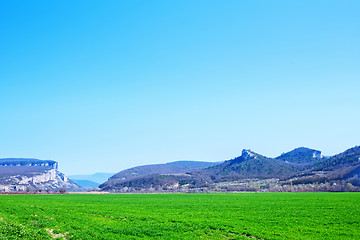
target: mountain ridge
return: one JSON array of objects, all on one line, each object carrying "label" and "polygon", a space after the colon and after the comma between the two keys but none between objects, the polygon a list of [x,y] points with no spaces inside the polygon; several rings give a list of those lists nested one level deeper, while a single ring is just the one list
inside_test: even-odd
[{"label": "mountain ridge", "polygon": [[221,162],[192,161],[184,160],[170,162],[162,164],[152,164],[139,166],[123,170],[113,175],[109,180],[120,179],[127,179],[140,176],[152,174],[183,174],[187,172],[200,169],[214,165],[215,165]]},{"label": "mountain ridge", "polygon": [[[332,157],[326,158],[321,155],[321,151],[303,147],[297,148],[274,158],[267,157],[254,152],[248,149],[244,149],[240,156],[234,158],[212,166],[184,173],[163,173],[160,171],[154,174],[146,174],[128,179],[111,178],[106,182],[99,186],[102,190],[111,191],[120,191],[124,192],[133,191],[189,191],[193,189],[200,191],[208,190],[215,191],[218,187],[226,182],[233,186],[235,182],[244,182],[247,178],[251,182],[266,182],[275,186],[289,184],[322,184],[327,181],[348,181],[349,177],[353,178],[351,183],[356,185],[358,181],[358,174],[359,169],[357,163],[360,167],[360,147],[356,146]],[[244,189],[245,184],[241,185],[238,189]]]}]

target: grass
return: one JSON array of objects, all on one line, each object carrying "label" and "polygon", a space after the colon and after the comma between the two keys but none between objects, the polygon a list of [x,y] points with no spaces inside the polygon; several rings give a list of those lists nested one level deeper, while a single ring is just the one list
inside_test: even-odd
[{"label": "grass", "polygon": [[360,239],[360,193],[229,193],[227,194],[118,194],[96,195],[78,194],[56,195],[6,195],[0,196],[0,239],[50,239],[54,237],[70,239],[194,239],[248,239],[252,237],[260,239]]}]

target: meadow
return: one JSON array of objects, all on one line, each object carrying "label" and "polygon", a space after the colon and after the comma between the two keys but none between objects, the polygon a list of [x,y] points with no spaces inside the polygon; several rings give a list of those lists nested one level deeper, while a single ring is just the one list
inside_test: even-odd
[{"label": "meadow", "polygon": [[26,195],[0,195],[0,239],[51,239],[55,238],[76,239],[226,239],[360,239],[360,193],[227,193],[225,194],[100,194]]}]

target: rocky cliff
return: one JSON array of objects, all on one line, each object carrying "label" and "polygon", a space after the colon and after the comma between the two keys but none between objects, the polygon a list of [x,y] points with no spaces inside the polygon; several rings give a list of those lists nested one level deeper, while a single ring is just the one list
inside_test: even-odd
[{"label": "rocky cliff", "polygon": [[0,159],[0,191],[6,192],[17,191],[36,191],[40,190],[45,191],[57,191],[61,189],[64,189],[68,191],[79,191],[83,190],[80,186],[68,179],[65,174],[58,171],[58,164],[56,161],[48,160],[43,160],[23,158],[18,159],[16,158],[7,158],[5,159]]}]

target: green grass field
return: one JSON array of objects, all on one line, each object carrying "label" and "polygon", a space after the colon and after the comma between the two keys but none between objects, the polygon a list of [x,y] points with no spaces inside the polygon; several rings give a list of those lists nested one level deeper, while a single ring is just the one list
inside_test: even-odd
[{"label": "green grass field", "polygon": [[135,239],[139,238],[156,239],[248,239],[252,238],[265,239],[360,239],[360,193],[229,193],[225,194],[113,194],[101,195],[79,194],[53,195],[0,195],[0,239],[51,239],[55,237],[70,239]]}]

